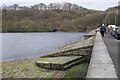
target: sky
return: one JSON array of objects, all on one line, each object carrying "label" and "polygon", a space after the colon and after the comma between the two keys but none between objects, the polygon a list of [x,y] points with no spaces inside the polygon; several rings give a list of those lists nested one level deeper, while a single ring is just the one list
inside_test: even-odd
[{"label": "sky", "polygon": [[50,3],[61,2],[67,2],[74,3],[80,6],[82,6],[89,9],[101,10],[105,10],[110,7],[118,6],[118,3],[120,0],[24,0],[26,1],[22,0],[0,0],[0,5],[5,4],[6,5],[19,4],[21,6],[31,6],[35,4],[44,3],[47,5]]}]

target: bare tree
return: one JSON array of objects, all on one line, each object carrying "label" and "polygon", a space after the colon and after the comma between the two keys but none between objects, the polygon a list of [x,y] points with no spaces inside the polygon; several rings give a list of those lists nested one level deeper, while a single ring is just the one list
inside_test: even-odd
[{"label": "bare tree", "polygon": [[75,4],[72,4],[72,9],[76,9],[79,10],[80,8],[81,7]]},{"label": "bare tree", "polygon": [[55,3],[56,10],[57,9],[61,9],[61,4],[59,3]]},{"label": "bare tree", "polygon": [[13,10],[17,10],[17,8],[19,5],[18,4],[14,4],[13,5],[12,4]]},{"label": "bare tree", "polygon": [[3,10],[7,10],[9,8],[4,4],[3,3],[2,8]]},{"label": "bare tree", "polygon": [[40,3],[39,5],[38,3],[38,9],[40,10],[44,10],[48,7],[43,3]]},{"label": "bare tree", "polygon": [[50,3],[48,6],[48,8],[49,10],[54,9],[56,9],[56,4],[54,3]]},{"label": "bare tree", "polygon": [[38,4],[37,4],[33,6],[30,7],[33,9],[38,9]]},{"label": "bare tree", "polygon": [[62,6],[63,8],[63,10],[70,10],[72,5],[71,3],[66,2],[62,4],[64,5]]}]

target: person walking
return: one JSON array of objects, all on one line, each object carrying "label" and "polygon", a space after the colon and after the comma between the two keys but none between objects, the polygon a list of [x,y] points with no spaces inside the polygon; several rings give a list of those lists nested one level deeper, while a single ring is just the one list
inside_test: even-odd
[{"label": "person walking", "polygon": [[111,25],[110,28],[110,36],[113,37],[113,29]]},{"label": "person walking", "polygon": [[106,29],[104,25],[104,23],[100,28],[100,32],[102,36],[103,38],[104,36],[105,31],[106,33]]}]

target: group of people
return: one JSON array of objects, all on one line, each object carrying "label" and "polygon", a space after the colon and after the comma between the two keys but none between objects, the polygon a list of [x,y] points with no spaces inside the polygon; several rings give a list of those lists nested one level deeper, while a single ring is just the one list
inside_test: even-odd
[{"label": "group of people", "polygon": [[113,36],[113,30],[112,26],[106,28],[104,25],[104,23],[100,28],[100,32],[103,38],[104,36],[105,35],[103,34],[108,33],[109,36]]}]

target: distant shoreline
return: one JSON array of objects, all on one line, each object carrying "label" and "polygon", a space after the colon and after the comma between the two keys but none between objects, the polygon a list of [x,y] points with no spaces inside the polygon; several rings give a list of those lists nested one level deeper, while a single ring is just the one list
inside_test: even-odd
[{"label": "distant shoreline", "polygon": [[[1,33],[50,33],[54,31],[43,31],[42,32],[36,31],[24,32],[19,32],[15,31],[17,32],[0,32]],[[82,32],[87,32],[85,31],[55,31],[56,32],[79,32],[77,33]]]}]

